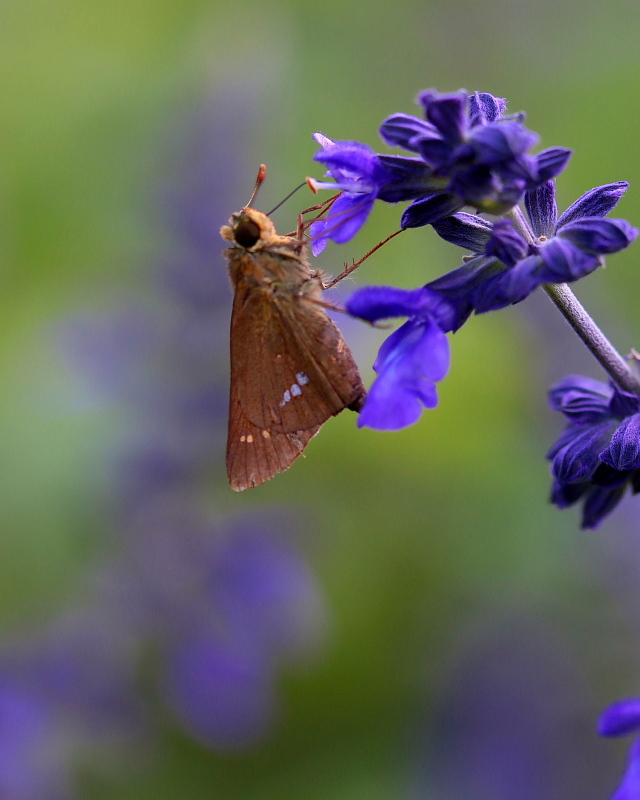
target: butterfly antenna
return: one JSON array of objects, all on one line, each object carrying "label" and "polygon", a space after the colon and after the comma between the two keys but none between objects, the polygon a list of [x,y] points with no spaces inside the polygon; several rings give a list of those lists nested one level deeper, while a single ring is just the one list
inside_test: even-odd
[{"label": "butterfly antenna", "polygon": [[245,207],[246,208],[251,207],[254,200],[256,196],[258,191],[264,180],[266,175],[266,164],[261,164],[258,171],[255,186],[249,201]]},{"label": "butterfly antenna", "polygon": [[270,216],[288,200],[300,189],[307,185],[307,183],[303,182],[292,191],[272,209],[268,212],[267,216]]}]

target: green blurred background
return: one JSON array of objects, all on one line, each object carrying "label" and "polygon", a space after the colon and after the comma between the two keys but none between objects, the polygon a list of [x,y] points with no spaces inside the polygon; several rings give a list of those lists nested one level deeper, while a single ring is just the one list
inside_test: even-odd
[{"label": "green blurred background", "polygon": [[[0,305],[0,616],[5,632],[48,618],[82,593],[84,566],[100,549],[109,492],[105,468],[110,452],[128,436],[126,417],[117,407],[90,402],[82,381],[63,363],[55,331],[73,315],[108,312],[148,293],[146,264],[160,253],[164,236],[153,208],[154,192],[171,174],[182,121],[222,88],[249,87],[255,104],[244,182],[223,202],[230,213],[247,202],[256,166],[263,160],[270,169],[258,207],[268,210],[308,173],[320,178],[311,134],[318,130],[335,139],[357,139],[378,147],[377,126],[392,111],[414,112],[413,97],[423,88],[483,90],[508,98],[510,111],[524,109],[543,146],[566,145],[577,151],[557,185],[561,209],[594,185],[625,179],[633,184],[617,215],[640,221],[640,161],[637,156],[637,121],[640,115],[640,6],[631,0],[528,3],[448,0],[353,3],[272,2],[235,4],[189,0],[5,0],[0,7]],[[313,521],[303,546],[326,599],[330,626],[322,655],[305,667],[282,675],[283,709],[274,735],[248,752],[222,756],[168,731],[147,766],[117,778],[83,773],[84,797],[364,800],[449,796],[428,784],[437,705],[446,702],[460,653],[522,619],[539,619],[568,652],[583,693],[566,731],[585,745],[575,749],[571,769],[591,771],[583,798],[607,797],[622,770],[623,750],[593,734],[598,710],[621,695],[639,691],[638,622],[619,576],[630,566],[638,505],[631,499],[598,532],[580,533],[576,511],[561,512],[547,504],[549,477],[543,455],[561,426],[546,408],[546,385],[567,373],[585,371],[601,379],[544,296],[505,312],[472,319],[453,339],[452,372],[440,389],[441,404],[408,430],[392,434],[357,429],[350,413],[330,421],[291,470],[262,487],[238,496],[217,486],[214,503],[228,512],[264,504],[292,504]],[[578,287],[578,294],[622,351],[639,346],[637,249],[631,247]],[[395,239],[361,267],[354,282],[417,286],[458,265],[460,253],[423,228]],[[350,245],[327,247],[320,266],[334,273],[398,227],[399,209],[380,207]],[[349,323],[344,326],[367,382],[382,333]],[[312,201],[298,196],[275,214],[281,231],[292,229],[296,211]]]}]

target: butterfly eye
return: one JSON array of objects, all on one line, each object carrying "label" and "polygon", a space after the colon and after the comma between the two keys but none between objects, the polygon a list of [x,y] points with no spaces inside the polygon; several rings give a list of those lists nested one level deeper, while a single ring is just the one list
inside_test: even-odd
[{"label": "butterfly eye", "polygon": [[234,237],[236,242],[243,247],[248,248],[253,247],[260,238],[261,234],[259,226],[254,221],[246,220],[238,224],[234,231]]}]

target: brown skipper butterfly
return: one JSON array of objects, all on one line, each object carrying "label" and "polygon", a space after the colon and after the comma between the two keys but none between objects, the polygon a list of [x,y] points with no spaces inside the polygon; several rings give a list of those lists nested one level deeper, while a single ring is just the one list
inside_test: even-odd
[{"label": "brown skipper butterfly", "polygon": [[289,467],[328,418],[348,408],[358,412],[365,398],[365,391],[355,362],[339,330],[326,313],[327,304],[321,298],[324,287],[320,272],[309,266],[301,214],[296,235],[278,235],[270,217],[250,207],[266,170],[262,164],[253,195],[247,206],[232,215],[228,225],[221,228],[221,236],[231,244],[225,251],[234,294],[230,334],[231,375],[229,417],[226,459],[228,477],[232,490],[241,491],[261,484]]}]

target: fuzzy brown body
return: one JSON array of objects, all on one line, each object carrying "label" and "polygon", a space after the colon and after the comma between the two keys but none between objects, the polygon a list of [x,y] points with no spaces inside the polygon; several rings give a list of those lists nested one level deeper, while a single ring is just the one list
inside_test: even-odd
[{"label": "fuzzy brown body", "polygon": [[251,208],[246,208],[231,217],[230,224],[221,228],[221,235],[233,244],[225,252],[234,293],[231,327],[231,373],[227,460],[227,471],[231,487],[238,491],[256,486],[288,468],[327,419],[346,408],[359,410],[365,397],[365,391],[353,358],[339,331],[321,306],[322,282],[320,274],[307,264],[305,243],[301,238],[278,235],[269,217]]}]

